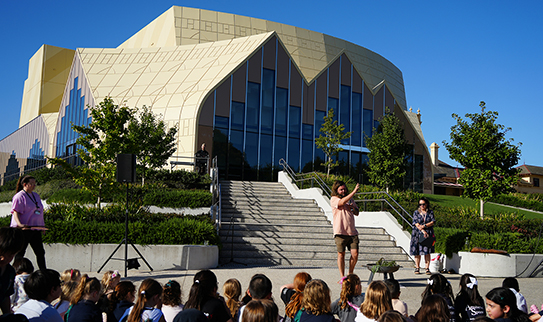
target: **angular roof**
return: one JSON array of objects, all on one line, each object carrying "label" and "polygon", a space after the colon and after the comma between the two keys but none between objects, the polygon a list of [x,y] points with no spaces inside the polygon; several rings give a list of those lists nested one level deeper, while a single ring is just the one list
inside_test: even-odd
[{"label": "angular roof", "polygon": [[521,169],[520,175],[522,176],[535,175],[542,175],[543,177],[543,167],[538,166],[526,165],[524,164],[518,167],[516,167]]},{"label": "angular roof", "polygon": [[310,82],[316,77],[331,63],[344,52],[371,90],[375,88],[384,81],[401,107],[406,110],[405,92],[402,73],[395,65],[380,55],[363,47],[341,39],[309,30],[289,25],[238,15],[193,8],[173,6],[123,43],[118,48],[148,48],[179,46],[208,43],[228,39],[241,38],[275,31],[292,58],[296,63],[306,80]]}]

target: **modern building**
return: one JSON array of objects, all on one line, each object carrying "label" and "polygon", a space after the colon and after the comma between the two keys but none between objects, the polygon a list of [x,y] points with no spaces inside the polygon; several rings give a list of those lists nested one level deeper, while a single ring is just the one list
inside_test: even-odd
[{"label": "modern building", "polygon": [[192,8],[173,6],[116,48],[79,48],[75,50],[43,45],[30,60],[28,78],[25,82],[19,129],[0,142],[0,167],[3,180],[27,170],[44,165],[44,156],[69,157],[74,155],[76,135],[71,128],[71,124],[89,124],[89,109],[109,95],[116,103],[136,107],[149,106],[171,126],[178,125],[177,151],[171,161],[193,156],[204,141],[211,154],[218,157],[220,173],[223,178],[246,180],[273,180],[279,168],[279,160],[284,159],[296,171],[310,171],[319,168],[324,155],[315,145],[323,119],[329,109],[334,108],[336,119],[354,134],[342,144],[345,151],[338,155],[342,165],[338,171],[363,179],[363,169],[369,152],[365,145],[365,135],[369,136],[387,107],[397,115],[404,125],[408,142],[413,148],[409,157],[410,169],[405,181],[407,187],[428,193],[433,191],[433,175],[431,162],[421,129],[420,115],[407,110],[402,73],[395,65],[378,54],[363,47],[338,38],[301,28],[255,18]]}]

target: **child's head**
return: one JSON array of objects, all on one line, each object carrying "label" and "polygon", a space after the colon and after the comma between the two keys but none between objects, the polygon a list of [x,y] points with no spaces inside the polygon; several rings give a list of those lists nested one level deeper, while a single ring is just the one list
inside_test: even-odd
[{"label": "child's head", "polygon": [[65,282],[65,283],[69,281],[74,281],[78,284],[81,278],[81,274],[79,270],[77,269],[65,269],[61,274],[61,280]]},{"label": "child's head", "polygon": [[134,306],[128,317],[127,322],[140,322],[142,317],[141,316],[146,306],[149,307],[153,307],[160,302],[160,298],[162,295],[163,289],[161,285],[155,279],[148,278],[143,281],[140,286],[138,290],[138,297]]},{"label": "child's head", "polygon": [[512,291],[508,288],[500,287],[502,288],[495,288],[490,291],[486,294],[486,311],[488,315],[491,319],[504,318],[511,318],[514,316],[518,316],[519,311],[516,302],[516,297]]},{"label": "child's head", "polygon": [[115,296],[116,300],[120,301],[123,300],[127,301],[132,302],[135,300],[135,285],[130,281],[121,281],[116,285],[115,290]]},{"label": "child's head", "polygon": [[70,302],[72,298],[74,295],[76,288],[77,290],[78,283],[74,281],[69,281],[67,282],[63,282],[62,287],[61,285],[62,293],[60,296],[60,300],[62,301],[66,301]]},{"label": "child's head", "polygon": [[185,308],[194,308],[200,310],[202,305],[204,301],[208,296],[212,296],[216,293],[217,289],[217,280],[216,276],[212,271],[208,270],[200,270],[194,277],[193,284],[190,290],[189,297],[185,305]]},{"label": "child's head", "polygon": [[361,294],[361,282],[359,277],[355,274],[349,274],[343,279],[340,297],[338,304],[342,310],[346,309],[349,301],[353,296],[357,296]]},{"label": "child's head", "polygon": [[268,277],[263,274],[255,274],[251,279],[249,286],[249,294],[252,299],[270,299],[272,294],[272,282]]},{"label": "child's head", "polygon": [[61,293],[61,284],[60,277],[59,273],[53,270],[49,269],[43,270],[38,270],[32,273],[26,280],[24,284],[24,288],[29,298],[34,300],[51,302],[53,300],[59,297]]},{"label": "child's head", "polygon": [[29,259],[25,258],[18,258],[14,260],[13,265],[12,265],[15,270],[17,275],[24,274],[31,274],[34,270],[33,264],[32,263]]},{"label": "child's head", "polygon": [[277,322],[279,317],[277,305],[271,300],[267,299],[260,300],[251,300],[245,307],[242,318],[242,322]]},{"label": "child's head", "polygon": [[111,271],[113,270],[108,270],[110,271],[105,272],[103,276],[101,281],[102,287],[105,292],[114,290],[116,285],[120,282],[121,277],[119,271],[117,270]]},{"label": "child's head", "polygon": [[415,320],[419,322],[449,322],[451,318],[450,311],[446,301],[444,297],[440,295],[430,295],[424,299],[420,308],[415,317]]},{"label": "child's head", "polygon": [[177,306],[181,304],[181,289],[180,285],[177,281],[173,280],[170,280],[164,285],[163,290],[163,303],[164,305],[173,306]]},{"label": "child's head", "polygon": [[384,313],[379,317],[378,322],[406,322],[406,318],[400,313],[398,311],[390,310]]},{"label": "child's head", "polygon": [[302,307],[307,311],[314,315],[319,315],[326,314],[330,312],[331,299],[330,298],[330,292],[329,288],[325,282],[319,279],[312,279],[305,287],[303,294]]},{"label": "child's head", "polygon": [[464,294],[465,295],[469,305],[474,305],[483,306],[483,303],[480,303],[480,295],[478,291],[478,282],[475,276],[471,274],[464,274],[460,279],[460,284],[459,282],[460,290],[458,295]]},{"label": "child's head", "polygon": [[97,278],[91,278],[86,274],[81,277],[81,278],[70,303],[73,304],[79,303],[78,302],[83,299],[88,300],[94,301],[92,302],[97,302],[99,298],[101,289],[101,285]]},{"label": "child's head", "polygon": [[237,279],[233,278],[227,280],[223,285],[223,293],[226,299],[226,304],[229,309],[232,316],[235,316],[240,306],[239,299],[241,292],[241,284]]},{"label": "child's head", "polygon": [[289,317],[293,319],[298,311],[302,306],[303,292],[307,284],[312,278],[308,273],[304,272],[299,272],[295,277],[293,283],[295,293],[291,297],[290,301],[285,308],[285,314]]},{"label": "child's head", "polygon": [[392,300],[393,299],[399,299],[400,293],[401,293],[400,286],[399,282],[397,280],[393,279],[389,279],[385,280],[385,284],[386,284],[390,292]]},{"label": "child's head", "polygon": [[511,288],[518,292],[520,292],[520,289],[519,284],[517,279],[513,277],[508,277],[504,279],[502,283],[502,287],[507,288]]},{"label": "child's head", "polygon": [[426,288],[422,294],[422,299],[424,302],[424,299],[431,295],[438,294],[448,297],[451,299],[455,298],[452,292],[452,287],[447,279],[441,274],[432,274],[427,282],[428,284]]},{"label": "child's head", "polygon": [[361,304],[360,311],[362,313],[368,318],[377,320],[380,316],[380,315],[389,310],[393,310],[390,292],[386,284],[382,281],[372,281],[369,285],[366,291],[365,296],[364,302]]},{"label": "child's head", "polygon": [[11,262],[17,253],[23,248],[24,242],[24,237],[21,230],[19,229],[8,227],[2,227],[0,230],[0,267],[4,267]]}]

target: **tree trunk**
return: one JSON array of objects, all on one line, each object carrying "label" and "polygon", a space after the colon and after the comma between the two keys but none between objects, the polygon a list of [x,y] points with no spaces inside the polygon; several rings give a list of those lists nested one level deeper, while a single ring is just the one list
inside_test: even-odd
[{"label": "tree trunk", "polygon": [[483,219],[484,215],[484,203],[483,199],[480,199],[480,218]]}]

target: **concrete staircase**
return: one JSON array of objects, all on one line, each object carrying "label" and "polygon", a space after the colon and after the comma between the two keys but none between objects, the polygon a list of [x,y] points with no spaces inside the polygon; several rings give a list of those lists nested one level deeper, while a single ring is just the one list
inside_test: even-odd
[{"label": "concrete staircase", "polygon": [[[333,237],[332,225],[318,206],[311,200],[293,199],[281,183],[263,182],[221,181],[222,211],[222,222],[220,234],[223,245],[220,255],[220,264],[225,264],[231,261],[244,264],[261,266],[282,265],[302,267],[337,267],[337,253]],[[389,235],[381,228],[356,228],[359,232],[360,246],[359,260],[357,266],[375,262],[382,257],[388,260],[393,260],[405,267],[412,267],[412,262],[400,247],[396,246]],[[347,254],[346,261],[351,256]]]}]

